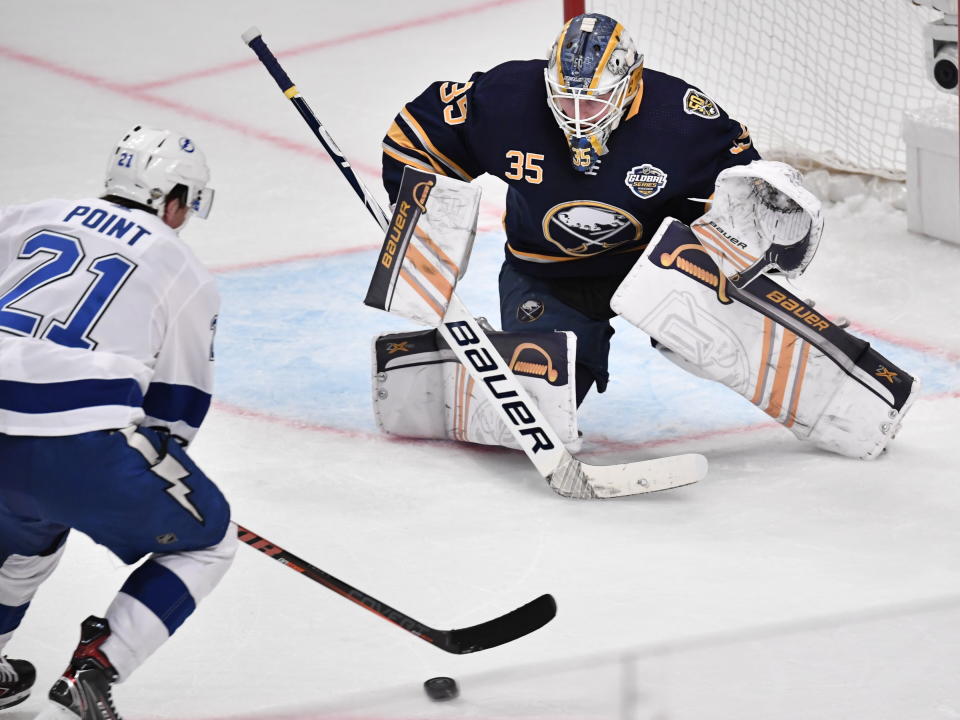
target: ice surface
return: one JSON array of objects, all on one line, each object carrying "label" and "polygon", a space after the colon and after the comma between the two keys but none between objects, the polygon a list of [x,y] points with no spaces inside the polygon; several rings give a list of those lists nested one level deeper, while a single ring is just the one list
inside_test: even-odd
[{"label": "ice surface", "polygon": [[[709,456],[712,473],[699,485],[653,496],[596,502],[567,501],[552,493],[519,453],[445,443],[390,440],[376,433],[369,402],[369,344],[374,334],[411,326],[360,304],[380,234],[309,131],[238,36],[251,24],[259,27],[308,101],[379,198],[379,140],[399,106],[434,79],[459,80],[508,58],[543,56],[562,19],[556,0],[465,2],[260,3],[248,0],[156,4],[54,0],[43,3],[5,3],[0,10],[0,203],[98,194],[107,151],[127,127],[139,122],[183,128],[208,154],[218,201],[209,221],[192,220],[183,235],[219,274],[224,300],[218,339],[218,399],[195,445],[194,456],[227,493],[237,519],[300,556],[432,626],[450,628],[478,623],[550,591],[560,611],[554,622],[527,638],[477,655],[447,656],[246,547],[239,550],[234,568],[188,623],[115,695],[125,718],[618,718],[960,718],[960,478],[956,449],[960,428],[960,247],[907,233],[905,212],[861,194],[830,206],[819,256],[796,286],[829,314],[850,317],[856,330],[924,381],[924,390],[888,455],[871,464],[830,456],[804,446],[730,391],[688,377],[656,355],[640,332],[618,323],[609,393],[588,398],[581,414],[588,458],[599,463],[696,450]],[[74,647],[82,618],[103,611],[129,571],[107,552],[75,533],[57,573],[44,585],[7,652],[36,662],[37,694],[4,717],[31,718]],[[495,320],[502,188],[486,179],[481,232],[461,294],[472,310]],[[420,685],[437,674],[457,677],[463,694],[451,704],[430,703]]]}]

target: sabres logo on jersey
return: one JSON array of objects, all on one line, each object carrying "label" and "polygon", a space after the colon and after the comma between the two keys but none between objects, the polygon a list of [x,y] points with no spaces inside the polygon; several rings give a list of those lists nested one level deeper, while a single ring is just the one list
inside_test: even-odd
[{"label": "sabres logo on jersey", "polygon": [[642,236],[643,228],[641,223],[629,213],[617,207],[596,201],[573,201],[556,205],[547,212],[542,223],[544,237],[568,255],[575,257],[588,257],[637,240]]},{"label": "sabres logo on jersey", "polygon": [[683,101],[685,113],[699,116],[708,119],[717,119],[720,115],[720,111],[716,103],[710,98],[700,91],[690,87],[685,93]]},{"label": "sabres logo on jersey", "polygon": [[656,195],[667,184],[668,174],[653,165],[646,163],[634,167],[626,174],[624,182],[634,194],[642,199],[647,199]]}]

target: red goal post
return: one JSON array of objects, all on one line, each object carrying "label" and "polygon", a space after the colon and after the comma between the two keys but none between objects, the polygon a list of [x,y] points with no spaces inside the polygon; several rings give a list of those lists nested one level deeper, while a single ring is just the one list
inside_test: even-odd
[{"label": "red goal post", "polygon": [[923,26],[940,15],[904,0],[808,0],[802,3],[791,0],[563,0],[565,20],[583,12],[601,12],[617,19],[628,28],[648,67],[676,75],[701,88],[734,117],[749,127],[756,145],[765,158],[785,160],[803,169],[820,167],[904,180],[906,152],[901,129],[904,111],[918,111],[948,101],[927,78],[924,56]]}]

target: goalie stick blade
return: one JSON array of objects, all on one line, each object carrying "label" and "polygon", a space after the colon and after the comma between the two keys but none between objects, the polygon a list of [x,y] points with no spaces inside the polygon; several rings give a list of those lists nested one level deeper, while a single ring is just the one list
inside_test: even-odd
[{"label": "goalie stick blade", "polygon": [[695,483],[707,476],[708,464],[706,458],[698,454],[686,454],[630,463],[610,465],[587,465],[567,453],[558,466],[547,478],[550,488],[564,497],[581,499],[610,498],[655,492]]},{"label": "goalie stick blade", "polygon": [[495,619],[467,628],[451,630],[444,633],[443,642],[437,646],[451,653],[464,654],[489,649],[513,641],[542,627],[555,617],[557,608],[554,598],[549,594],[545,594],[523,606]]}]

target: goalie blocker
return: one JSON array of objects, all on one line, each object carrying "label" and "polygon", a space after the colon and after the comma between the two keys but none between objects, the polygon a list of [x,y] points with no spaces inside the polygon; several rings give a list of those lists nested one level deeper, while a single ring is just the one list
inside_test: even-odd
[{"label": "goalie blocker", "polygon": [[[382,432],[406,437],[448,439],[520,449],[498,408],[492,405],[436,329],[379,335],[373,341],[373,403],[376,420]],[[487,334],[496,349],[569,451],[574,452],[579,448],[573,369],[576,337],[570,332],[500,332],[488,330]],[[497,397],[503,394],[495,383],[491,388]],[[511,412],[509,400],[504,407],[507,413]]]},{"label": "goalie blocker", "polygon": [[847,332],[765,275],[758,275],[741,289],[717,267],[714,255],[701,244],[698,234],[681,222],[667,218],[610,302],[613,310],[667,348],[665,355],[690,372],[719,382],[738,392],[800,438],[822,448],[847,456],[866,459],[876,458],[892,439],[916,395],[918,381],[875,350],[869,343]]}]

